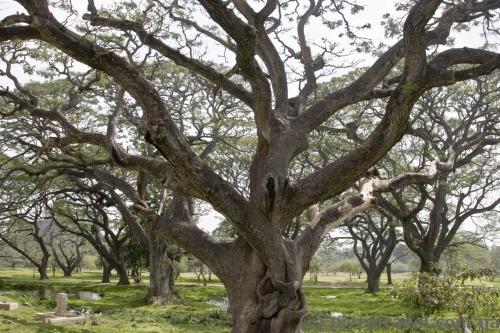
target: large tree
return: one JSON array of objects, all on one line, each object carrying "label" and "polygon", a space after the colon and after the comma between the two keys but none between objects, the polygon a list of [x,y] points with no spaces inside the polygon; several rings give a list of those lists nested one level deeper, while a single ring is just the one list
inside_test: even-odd
[{"label": "large tree", "polygon": [[52,255],[56,265],[63,271],[64,277],[71,277],[74,270],[81,265],[84,256],[84,252],[83,250],[85,243],[83,238],[76,237],[72,235],[65,235],[60,233],[51,237],[50,243],[52,250]]},{"label": "large tree", "polygon": [[[500,113],[498,75],[493,75],[487,79],[479,79],[432,91],[421,98],[416,107],[417,115],[409,130],[410,136],[407,144],[401,147],[403,151],[389,155],[387,166],[396,174],[402,169],[410,169],[428,161],[436,159],[453,161],[453,169],[440,174],[433,185],[408,187],[404,190],[392,191],[389,199],[382,198],[381,204],[402,222],[403,238],[408,247],[417,254],[421,261],[420,272],[439,272],[439,261],[443,252],[462,227],[475,232],[467,233],[470,242],[475,243],[484,238],[489,229],[495,226],[495,209],[500,203],[500,198],[495,190],[500,185],[497,145],[500,141],[500,133],[498,126]],[[490,223],[486,214],[491,211]]]},{"label": "large tree", "polygon": [[[485,31],[495,28],[493,12],[500,8],[498,0],[444,2],[439,0],[424,0],[403,3],[404,23],[391,22],[403,28],[392,32],[401,40],[381,51],[374,63],[340,88],[328,92],[317,101],[311,98],[318,88],[317,79],[337,65],[332,41],[327,39],[324,47],[311,47],[306,32],[309,21],[318,20],[332,29],[345,29],[355,48],[363,45],[344,13],[348,7],[355,13],[362,8],[347,1],[311,1],[303,8],[298,1],[294,3],[269,0],[262,6],[259,2],[210,0],[188,1],[146,1],[142,7],[128,1],[107,10],[97,9],[93,1],[88,1],[88,11],[83,17],[87,26],[76,20],[58,20],[47,0],[18,0],[26,12],[6,17],[0,22],[0,42],[6,46],[4,58],[8,61],[12,50],[23,46],[9,41],[30,43],[41,41],[91,68],[106,74],[134,99],[141,111],[141,132],[146,142],[155,147],[155,156],[141,156],[120,146],[111,131],[101,134],[74,125],[68,108],[45,110],[36,97],[11,74],[16,91],[1,90],[0,94],[15,105],[13,116],[20,109],[64,129],[65,136],[55,139],[45,149],[71,145],[91,144],[105,148],[119,166],[151,174],[174,193],[168,208],[156,217],[166,222],[161,224],[163,233],[200,259],[214,271],[227,288],[234,325],[233,332],[297,332],[306,307],[301,283],[309,264],[325,233],[355,213],[376,205],[375,192],[388,191],[410,183],[431,181],[439,174],[438,170],[451,170],[449,163],[435,162],[429,171],[406,174],[386,181],[363,177],[405,134],[413,105],[427,90],[491,73],[500,66],[500,55],[484,48],[439,48],[435,54],[427,54],[428,48],[446,43],[454,25],[472,22],[484,23]],[[253,111],[257,138],[252,162],[248,169],[249,190],[247,196],[241,194],[188,144],[189,129],[179,127],[168,106],[168,98],[160,93],[158,83],[141,68],[144,58],[160,62],[169,59],[211,82],[216,88],[238,99]],[[348,106],[371,99],[383,99],[385,106],[382,118],[370,133],[338,159],[298,179],[289,179],[290,165],[297,155],[307,149],[308,136],[333,115]],[[192,222],[191,196],[206,201],[235,226],[238,236],[234,242],[216,243]],[[294,240],[282,238],[283,230],[310,206],[310,223]],[[201,59],[205,38],[223,48],[226,67]],[[342,197],[331,206],[320,211],[315,205],[342,194],[361,178],[360,193]],[[93,93],[88,89],[74,91],[74,96]],[[294,32],[297,43],[293,46],[289,41],[290,31]],[[293,96],[292,81],[298,93]],[[344,19],[343,27],[337,22]]]},{"label": "large tree", "polygon": [[109,211],[109,205],[106,201],[106,197],[99,193],[90,193],[78,191],[65,191],[54,198],[55,204],[46,208],[51,211],[51,219],[57,226],[61,230],[67,233],[87,240],[89,243],[105,261],[104,266],[110,270],[114,269],[117,271],[119,279],[118,284],[124,285],[128,285],[129,281],[126,263],[127,252],[126,251],[126,243],[130,236],[126,231],[126,226],[117,215]]},{"label": "large tree", "polygon": [[[28,178],[22,176],[20,177],[0,178],[0,240],[18,254],[29,262],[33,267],[37,269],[41,280],[48,279],[47,270],[51,255],[50,246],[50,238],[54,231],[51,226],[48,213],[45,208],[44,204],[47,198],[42,190],[47,187],[44,181],[37,181],[33,182]],[[0,160],[4,162],[3,157],[5,156],[0,156]]]},{"label": "large tree", "polygon": [[[168,241],[157,231],[166,220],[158,218],[162,211],[166,213],[171,196],[162,185],[163,179],[155,178],[143,171],[127,171],[113,165],[120,162],[120,155],[114,150],[115,138],[128,138],[129,149],[138,150],[146,156],[154,156],[156,152],[136,138],[141,130],[138,106],[125,98],[124,90],[105,80],[92,87],[92,97],[79,99],[74,92],[88,89],[88,83],[82,78],[92,81],[96,79],[90,72],[80,76],[65,72],[66,80],[53,80],[43,83],[29,83],[31,93],[39,95],[45,106],[50,105],[52,109],[63,108],[74,115],[74,122],[82,126],[91,122],[93,128],[105,127],[107,132],[106,144],[111,152],[112,159],[108,161],[107,156],[96,150],[79,150],[58,146],[59,150],[51,149],[42,154],[43,146],[51,145],[50,138],[58,129],[50,127],[44,122],[34,132],[29,123],[12,122],[4,117],[2,133],[6,143],[19,152],[15,159],[18,164],[5,167],[7,178],[20,173],[33,178],[42,177],[63,177],[79,186],[81,191],[98,192],[107,198],[107,202],[115,207],[121,215],[123,221],[136,241],[148,255],[150,278],[150,299],[157,305],[172,300],[173,266],[167,255]],[[224,145],[230,145],[251,133],[251,129],[245,122],[247,111],[241,108],[238,101],[213,91],[215,87],[168,62],[144,68],[161,83],[160,93],[168,97],[169,105],[175,111],[174,116],[179,126],[189,131],[188,142],[203,158],[207,158],[216,147],[220,151]],[[41,54],[40,60],[49,62],[49,68],[42,72],[44,76],[51,77],[58,74],[57,65],[51,59],[54,54]],[[93,106],[99,99],[112,113],[106,120]],[[66,58],[61,61],[65,67],[69,66],[70,59]],[[64,192],[68,181],[55,191]],[[104,263],[105,278],[111,266]],[[26,133],[26,139],[20,140],[18,134]],[[121,124],[119,134],[116,128],[117,121]],[[38,146],[32,142],[42,142]],[[63,132],[55,136],[64,136]],[[102,280],[109,282],[107,277]]]},{"label": "large tree", "polygon": [[43,204],[33,204],[21,212],[4,211],[0,227],[0,239],[12,249],[27,260],[38,271],[40,280],[48,279],[47,269],[51,255],[49,240],[50,236],[50,224],[44,211]]},{"label": "large tree", "polygon": [[375,292],[379,291],[379,287],[380,277],[387,266],[394,250],[398,242],[398,237],[392,216],[380,211],[377,213],[367,213],[355,217],[350,221],[346,221],[346,226],[350,235],[352,236],[354,253],[367,275],[367,280],[368,284],[367,289],[368,292]]}]

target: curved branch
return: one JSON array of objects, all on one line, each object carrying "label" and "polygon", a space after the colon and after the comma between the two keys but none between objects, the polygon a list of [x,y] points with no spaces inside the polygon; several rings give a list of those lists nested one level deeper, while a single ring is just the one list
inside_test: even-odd
[{"label": "curved branch", "polygon": [[210,168],[193,152],[175,124],[160,94],[144,76],[140,70],[113,52],[99,46],[69,30],[55,19],[50,12],[46,1],[38,0],[23,3],[32,16],[32,27],[38,30],[40,39],[59,49],[74,58],[113,77],[118,83],[132,95],[144,111],[146,124],[145,135],[146,140],[151,143],[158,149],[168,162],[174,181],[168,185],[190,195],[205,199],[213,205],[216,209],[225,213],[236,223],[244,224],[244,219],[241,212],[248,204],[231,186]]},{"label": "curved branch", "polygon": [[[299,247],[305,258],[312,258],[316,250],[319,246],[324,236],[334,228],[357,213],[367,210],[377,205],[378,201],[376,197],[376,193],[388,192],[413,184],[426,184],[431,183],[442,173],[450,172],[453,167],[451,162],[445,163],[434,161],[428,169],[418,173],[407,173],[385,180],[365,178],[360,180],[360,186],[359,194],[353,195],[339,201],[329,208],[321,212],[317,210],[313,213],[309,213],[309,224],[303,232],[299,239]],[[310,261],[304,260],[308,263]]]},{"label": "curved branch", "polygon": [[136,22],[125,20],[120,20],[98,16],[97,14],[86,14],[82,17],[89,21],[91,25],[98,26],[109,27],[124,31],[134,31],[144,44],[150,47],[169,59],[173,60],[176,64],[191,70],[217,85],[242,101],[251,107],[253,98],[250,92],[246,91],[242,86],[235,83],[230,80],[223,74],[218,72],[209,66],[197,60],[187,57],[177,50],[168,46],[159,39],[150,34],[142,25]]}]

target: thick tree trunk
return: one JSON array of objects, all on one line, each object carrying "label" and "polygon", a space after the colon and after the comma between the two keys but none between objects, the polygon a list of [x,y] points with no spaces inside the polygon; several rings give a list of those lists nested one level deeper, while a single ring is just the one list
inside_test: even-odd
[{"label": "thick tree trunk", "polygon": [[72,275],[72,269],[70,268],[68,269],[63,269],[64,275],[62,276],[67,277],[71,277]]},{"label": "thick tree trunk", "polygon": [[174,287],[174,281],[179,277],[180,279],[180,274],[175,268],[175,266],[171,265],[172,269],[170,270],[169,285],[170,290],[172,291]]},{"label": "thick tree trunk", "polygon": [[369,271],[371,272],[367,272],[367,280],[368,284],[367,288],[367,292],[373,293],[379,291],[379,287],[380,275],[382,274],[377,274],[377,272],[373,271]]},{"label": "thick tree trunk", "polygon": [[393,284],[392,279],[392,264],[390,263],[389,262],[386,266],[387,279],[387,283],[388,285],[392,285]]},{"label": "thick tree trunk", "polygon": [[420,267],[419,272],[422,273],[426,273],[430,274],[439,275],[441,270],[440,271],[439,264],[439,258],[436,258],[432,256],[425,256],[427,257],[420,256]]},{"label": "thick tree trunk", "polygon": [[[273,306],[279,302],[278,300],[259,299],[257,292],[258,286],[256,281],[253,283],[246,283],[244,287],[229,293],[230,306],[230,310],[233,316],[233,333],[301,333],[300,325],[303,314],[304,299],[301,295],[301,301],[287,300],[282,300],[288,304],[276,312],[272,311]],[[274,297],[278,298],[282,295],[277,294],[273,295],[269,295],[268,298]],[[297,292],[302,292],[299,288]]]},{"label": "thick tree trunk", "polygon": [[118,285],[129,285],[130,283],[129,281],[127,269],[122,265],[116,265],[115,268],[117,272],[119,278]]},{"label": "thick tree trunk", "polygon": [[39,266],[37,268],[40,276],[39,280],[44,280],[48,279],[48,271],[49,259],[50,255],[47,255],[44,250],[44,255]]},{"label": "thick tree trunk", "polygon": [[103,264],[103,272],[102,279],[101,283],[110,283],[111,274],[112,270],[113,269],[111,265],[109,265]]},{"label": "thick tree trunk", "polygon": [[233,333],[301,333],[300,325],[305,312],[305,300],[301,288],[304,274],[299,274],[293,278],[294,282],[273,284],[266,267],[255,254],[250,254],[249,250],[241,259],[244,264],[237,274],[237,278],[229,282],[225,281],[230,305],[229,309],[233,317]]},{"label": "thick tree trunk", "polygon": [[47,266],[48,265],[43,265],[43,263],[38,267],[37,267],[39,274],[39,279],[42,280],[46,280],[48,279]]},{"label": "thick tree trunk", "polygon": [[150,287],[149,296],[152,303],[157,305],[169,303],[172,299],[172,291],[171,287],[173,284],[173,268],[167,254],[167,242],[160,240],[155,240],[151,238],[149,250],[149,261],[150,283]]}]

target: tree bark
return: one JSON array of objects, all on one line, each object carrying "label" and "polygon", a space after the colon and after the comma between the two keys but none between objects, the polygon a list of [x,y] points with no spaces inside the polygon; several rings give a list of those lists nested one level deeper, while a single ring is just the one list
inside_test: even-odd
[{"label": "tree bark", "polygon": [[149,261],[150,285],[149,298],[153,304],[158,305],[169,303],[172,299],[172,291],[171,287],[173,284],[172,278],[173,274],[173,268],[170,260],[167,254],[167,242],[163,240],[159,240],[152,237],[151,238],[149,249]]},{"label": "tree bark", "polygon": [[41,259],[40,263],[37,267],[37,269],[39,273],[39,279],[42,280],[47,280],[48,278],[48,272],[49,260],[50,254],[47,252],[49,251],[42,251],[43,255],[42,259]]},{"label": "tree bark", "polygon": [[381,274],[377,274],[377,272],[371,271],[372,272],[367,272],[367,280],[368,284],[367,288],[367,292],[373,293],[379,291],[379,287],[380,277]]},{"label": "tree bark", "polygon": [[422,273],[426,273],[435,275],[439,275],[441,270],[440,271],[439,264],[439,259],[432,255],[428,255],[424,256],[419,256],[420,260],[420,265],[419,272]]},{"label": "tree bark", "polygon": [[387,279],[387,283],[388,285],[392,285],[393,284],[392,279],[392,263],[387,263],[386,267]]},{"label": "tree bark", "polygon": [[72,271],[74,271],[70,268],[68,269],[63,269],[63,277],[71,277],[72,275]]},{"label": "tree bark", "polygon": [[266,266],[250,248],[237,254],[242,264],[235,267],[235,276],[228,281],[223,281],[227,290],[230,308],[233,319],[233,333],[301,333],[300,324],[305,312],[305,299],[301,288],[304,276],[301,271],[299,275],[287,274],[295,269],[289,266],[289,272],[282,272],[284,277],[288,275],[288,279],[277,283],[270,277],[269,270]]},{"label": "tree bark", "polygon": [[41,265],[37,267],[39,274],[39,279],[42,280],[47,280],[48,278],[47,268],[47,264],[44,264],[43,260]]},{"label": "tree bark", "polygon": [[116,265],[115,268],[117,272],[119,278],[118,285],[128,285],[130,284],[127,270],[124,265]]},{"label": "tree bark", "polygon": [[110,283],[111,274],[112,270],[113,269],[111,265],[106,265],[108,264],[103,263],[103,272],[102,279],[101,283]]},{"label": "tree bark", "polygon": [[180,277],[180,272],[177,272],[174,266],[172,264],[172,269],[170,270],[169,285],[170,290],[173,290],[174,286],[174,281],[178,278],[176,277]]},{"label": "tree bark", "polygon": [[294,302],[289,302],[285,309],[280,310],[278,313],[263,317],[262,308],[265,304],[257,297],[256,292],[259,281],[250,281],[250,289],[247,284],[243,292],[241,288],[237,291],[228,293],[229,296],[230,310],[233,316],[233,333],[301,333],[300,326],[302,315],[293,310]]}]

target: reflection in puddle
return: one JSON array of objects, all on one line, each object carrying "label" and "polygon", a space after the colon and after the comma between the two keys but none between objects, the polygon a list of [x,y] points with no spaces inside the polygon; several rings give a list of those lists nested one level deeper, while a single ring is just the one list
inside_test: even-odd
[{"label": "reflection in puddle", "polygon": [[215,306],[224,311],[227,311],[229,308],[229,303],[228,298],[224,298],[220,299],[214,299],[207,301],[207,303]]}]

